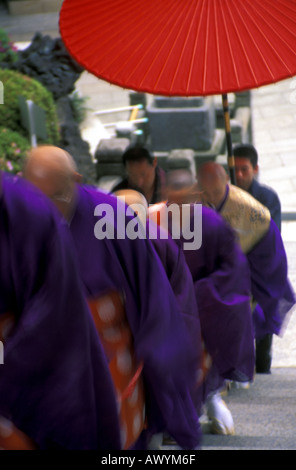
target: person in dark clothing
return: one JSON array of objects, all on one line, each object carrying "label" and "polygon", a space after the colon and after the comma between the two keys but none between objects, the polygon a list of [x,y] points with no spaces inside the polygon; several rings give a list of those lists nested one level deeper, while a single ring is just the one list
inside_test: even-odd
[{"label": "person in dark clothing", "polygon": [[[237,186],[251,194],[258,201],[269,209],[272,218],[281,232],[281,205],[280,200],[276,192],[271,188],[258,182],[256,178],[259,170],[258,163],[258,154],[254,146],[250,144],[240,144],[235,146],[233,151],[235,159],[235,166]],[[259,373],[270,373],[272,357],[271,351],[272,349],[272,334],[268,334],[260,340],[256,342],[256,371]]]},{"label": "person in dark clothing", "polygon": [[271,188],[263,184],[259,183],[256,177],[259,171],[258,160],[258,155],[254,146],[250,144],[240,144],[235,146],[233,151],[235,159],[235,166],[237,186],[251,194],[256,199],[269,209],[272,218],[281,232],[281,205],[280,200],[276,192]]},{"label": "person in dark clothing", "polygon": [[138,145],[131,146],[123,153],[123,162],[128,176],[112,188],[111,192],[113,193],[120,190],[127,189],[132,189],[141,192],[145,197],[149,205],[165,200],[165,193],[166,183],[164,170],[157,166],[157,158],[152,156],[146,148]]}]

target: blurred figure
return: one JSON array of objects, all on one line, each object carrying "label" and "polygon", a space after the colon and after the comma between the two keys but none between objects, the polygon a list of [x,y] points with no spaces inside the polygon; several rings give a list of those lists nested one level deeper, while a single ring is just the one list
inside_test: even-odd
[{"label": "blurred figure", "polygon": [[[281,232],[281,205],[280,200],[276,192],[271,188],[265,185],[259,183],[256,179],[259,171],[258,160],[258,155],[254,146],[250,144],[239,144],[234,147],[235,166],[237,186],[251,194],[254,198],[269,209],[271,217],[274,221]],[[272,334],[266,334],[262,339],[258,340],[256,345],[257,355],[257,363],[256,367],[258,372],[269,372],[270,370],[272,353]]]},{"label": "blurred figure", "polygon": [[[241,246],[248,259],[251,277],[253,299],[256,304],[253,314],[253,319],[257,346],[267,335],[280,334],[284,323],[295,303],[295,295],[292,289],[287,276],[287,259],[281,236],[277,226],[270,216],[270,211],[249,194],[236,186],[229,184],[226,172],[222,166],[211,161],[201,166],[198,173],[198,184],[201,191],[203,203],[211,206],[224,218],[235,231]],[[271,353],[265,350],[258,348],[256,355],[256,371],[262,373],[270,373],[271,361]],[[260,352],[263,352],[263,357],[260,357]]]},{"label": "blurred figure", "polygon": [[237,186],[250,194],[263,205],[269,209],[272,218],[281,232],[281,204],[277,193],[271,188],[258,182],[256,178],[259,172],[258,159],[258,155],[254,146],[250,144],[239,144],[234,147],[233,152],[235,159],[235,166]]},{"label": "blurred figure", "polygon": [[[126,206],[113,196],[104,194],[100,191],[77,184],[78,178],[71,156],[59,148],[49,146],[32,149],[24,169],[24,176],[46,193],[59,208],[68,221],[76,249],[85,292],[107,355],[120,406],[122,433],[122,444],[124,448],[144,446],[153,434],[168,431],[182,448],[196,448],[200,442],[200,432],[198,419],[189,393],[198,358],[197,349],[191,344],[184,319],[177,304],[163,267],[148,239],[138,237],[130,241],[122,231],[134,222],[135,214],[126,214]],[[98,240],[96,226],[107,226],[107,232]]]},{"label": "blurred figure", "polygon": [[115,186],[112,190],[112,192],[128,189],[133,189],[142,193],[145,197],[149,205],[162,201],[165,196],[165,172],[161,168],[157,166],[157,159],[151,155],[147,149],[138,145],[127,148],[123,155],[123,162],[128,176]]},{"label": "blurred figure", "polygon": [[76,262],[75,252],[68,228],[50,202],[33,187],[21,179],[0,172],[0,339],[4,345],[4,364],[0,364],[0,448],[8,450],[39,449],[76,450],[117,450],[121,449],[117,403],[110,374],[105,356],[85,300]]},{"label": "blurred figure", "polygon": [[[250,291],[249,270],[247,262],[236,240],[233,232],[218,214],[206,207],[202,207],[200,219],[198,212],[200,208],[196,203],[199,197],[196,187],[196,182],[190,172],[183,170],[175,170],[168,173],[167,178],[167,202],[149,208],[150,217],[159,222],[161,211],[176,204],[180,206],[180,213],[173,213],[169,223],[169,229],[172,234],[174,224],[178,225],[181,221],[183,234],[190,225],[193,238],[194,236],[195,217],[202,225],[202,242],[199,249],[184,249],[184,243],[190,241],[182,235],[180,240],[174,240],[182,248],[184,256],[192,276],[201,328],[201,333],[205,348],[205,354],[208,364],[208,371],[202,385],[197,391],[201,395],[198,403],[205,403],[208,415],[213,424],[213,432],[224,434],[234,434],[234,426],[231,414],[221,398],[220,392],[225,380],[233,380],[243,382],[252,380],[254,369],[254,347],[250,303]],[[183,204],[190,204],[187,221],[183,214],[186,208]],[[201,408],[197,411],[201,415]]]},{"label": "blurred figure", "polygon": [[[193,347],[196,351],[197,362],[193,380],[192,395],[197,409],[201,409],[201,394],[196,392],[203,382],[207,367],[206,361],[210,359],[204,353],[201,335],[200,322],[193,283],[191,274],[188,267],[182,250],[171,237],[167,229],[158,225],[153,216],[157,214],[159,204],[148,207],[147,201],[141,193],[133,190],[121,190],[114,193],[114,195],[122,200],[136,212],[142,224],[146,227],[146,231],[162,263],[183,317],[187,326]],[[169,442],[167,435],[164,440],[165,444]],[[142,206],[144,210],[139,210]]]}]

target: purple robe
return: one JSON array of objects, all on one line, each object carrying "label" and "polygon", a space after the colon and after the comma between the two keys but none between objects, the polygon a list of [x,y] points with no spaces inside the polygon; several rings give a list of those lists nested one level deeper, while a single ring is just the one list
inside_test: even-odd
[{"label": "purple robe", "polygon": [[[119,228],[117,225],[118,203],[125,214],[125,205],[116,198],[91,188],[78,186],[78,195],[76,209],[70,227],[77,250],[82,279],[88,297],[95,297],[111,289],[123,290],[127,318],[132,332],[137,359],[144,362],[143,372],[147,394],[148,424],[150,433],[160,432],[165,430],[171,434],[182,448],[194,448],[199,445],[200,437],[198,418],[190,394],[190,390],[196,359],[196,350],[188,339],[189,336],[184,319],[177,304],[162,264],[149,240],[137,238],[131,241],[126,237],[118,239]],[[95,207],[105,203],[112,207],[115,218],[109,222],[115,229],[114,239],[107,237],[100,240],[95,237],[94,230],[98,217],[94,215]],[[130,215],[127,220],[133,219]]]},{"label": "purple robe", "polygon": [[196,351],[195,374],[193,375],[192,388],[192,395],[196,409],[200,410],[203,403],[202,395],[198,389],[201,385],[202,365],[203,354],[202,343],[201,328],[199,314],[195,295],[195,291],[191,274],[185,259],[183,251],[179,245],[172,239],[170,235],[161,238],[160,234],[161,228],[149,220],[148,230],[150,234],[153,233],[152,242],[159,257],[164,267],[179,306],[186,323],[189,332],[193,347]]},{"label": "purple robe", "polygon": [[34,441],[40,449],[95,450],[120,449],[120,435],[117,406],[107,362],[83,293],[72,240],[68,228],[46,198],[26,182],[3,174],[0,201],[0,316],[11,311],[15,317],[15,323],[4,342],[4,364],[0,366],[0,413]]},{"label": "purple robe", "polygon": [[253,314],[253,319],[257,340],[268,334],[280,334],[283,326],[296,303],[295,294],[288,278],[288,270],[287,259],[285,250],[280,232],[274,221],[271,219],[269,229],[267,233],[247,255],[250,267],[251,276],[252,294],[258,304],[255,308]]},{"label": "purple robe", "polygon": [[[254,371],[254,344],[250,302],[250,278],[247,260],[236,242],[233,231],[223,220],[220,216],[210,209],[202,207],[202,243],[200,248],[196,250],[184,250],[184,255],[193,278],[203,340],[213,362],[213,366],[205,386],[205,397],[209,391],[217,389],[224,379],[243,381],[252,380]],[[195,205],[191,205],[191,221],[193,230],[193,220]],[[180,242],[182,246],[185,240],[181,238]]]},{"label": "purple robe", "polygon": [[[239,214],[242,213],[240,207],[245,209],[244,223],[248,226],[253,229],[254,237],[256,236],[256,242],[249,249],[245,248],[246,255],[249,263],[251,280],[251,290],[254,301],[258,303],[253,312],[253,320],[256,339],[259,340],[268,334],[280,334],[284,322],[289,316],[296,302],[295,294],[289,281],[288,274],[287,257],[280,232],[276,224],[272,219],[268,219],[268,224],[264,233],[256,232],[260,229],[260,225],[256,226],[258,230],[254,231],[254,223],[260,215],[261,209],[266,210],[266,208],[257,201],[242,190],[234,186],[227,185],[225,195],[217,210],[225,218],[225,209],[232,216],[228,222],[237,233],[241,230]],[[244,236],[241,232],[240,238],[242,244],[244,241]]]},{"label": "purple robe", "polygon": [[[202,355],[201,344],[201,333],[200,322],[192,277],[184,256],[183,250],[179,247],[171,237],[169,233],[167,238],[160,238],[160,227],[149,221],[149,233],[154,232],[153,238],[150,238],[155,249],[162,263],[181,311],[192,337],[192,340],[196,348],[197,355],[196,355],[198,364]],[[154,225],[153,230],[150,226]]]}]

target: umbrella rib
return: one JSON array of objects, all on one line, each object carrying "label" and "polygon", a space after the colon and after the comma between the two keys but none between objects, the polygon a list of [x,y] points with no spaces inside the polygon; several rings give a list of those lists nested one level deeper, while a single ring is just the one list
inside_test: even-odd
[{"label": "umbrella rib", "polygon": [[[137,42],[137,45],[133,51],[134,55],[142,46],[146,39],[144,32],[149,30],[150,35],[155,38],[149,43],[150,47],[157,42],[158,38],[156,32],[160,29],[156,23],[153,29],[150,28],[150,24],[147,20],[147,15],[143,15],[143,18],[141,24],[138,23],[138,28],[139,34],[138,32],[139,37],[145,37],[142,41]],[[128,45],[119,49],[117,55],[114,55],[112,61],[108,61],[108,67],[114,63],[123,53],[127,49],[131,46],[128,44]],[[121,67],[118,67],[117,72],[117,76],[121,71],[126,65],[124,62]],[[126,33],[127,37],[132,33],[129,29]],[[134,71],[133,69],[127,77],[127,81]],[[155,11],[150,13],[152,18],[156,13]],[[113,49],[118,49],[118,45],[115,43]],[[134,37],[134,41],[136,42],[136,37]],[[144,54],[141,60],[143,60],[143,57],[147,54]],[[161,31],[158,33],[161,34]],[[160,13],[161,15],[161,10]],[[142,26],[143,23],[143,28]]]},{"label": "umbrella rib", "polygon": [[[203,78],[203,84],[202,88],[204,94],[206,86],[207,67],[206,59],[208,54],[208,49],[209,31],[209,11],[208,9],[207,14],[206,30],[205,39],[205,44],[204,65],[205,63]],[[206,2],[209,0],[205,0]]]},{"label": "umbrella rib", "polygon": [[[190,23],[190,27],[188,29],[188,33],[182,48],[181,54],[180,54],[177,66],[171,83],[170,90],[173,88],[175,81],[177,73],[179,70],[179,66],[185,52],[188,41],[189,38],[193,27],[195,23],[195,20],[196,12],[198,8],[198,2],[197,2],[194,0],[193,1],[192,3],[195,3],[194,13],[192,15],[192,19]],[[188,82],[187,80],[186,93],[188,89]],[[193,59],[193,55],[191,60],[192,61]],[[190,9],[188,14],[190,14]]]},{"label": "umbrella rib", "polygon": [[[235,28],[242,50],[244,54],[250,70],[256,85],[258,84],[258,80],[255,73],[248,55],[243,42],[240,35],[236,24],[233,17],[232,11],[229,8],[229,13],[232,19],[233,27]],[[241,18],[243,23],[245,24],[245,23],[238,10],[237,11],[238,13]]]},{"label": "umbrella rib", "polygon": [[[150,17],[146,17],[148,16],[144,14],[142,20],[140,24],[138,22],[138,31],[139,31],[138,35],[140,38],[143,37],[145,38],[141,41],[138,41],[133,53],[134,54],[139,50],[140,50],[146,40],[145,31],[149,31],[150,36],[154,38],[149,43],[150,47],[157,43],[158,37],[156,33],[158,30],[160,35],[162,31],[159,31],[159,26],[155,21],[153,29],[151,29],[150,24],[148,20]],[[125,50],[129,48],[130,44],[124,47],[126,48],[121,48],[120,52],[115,56],[113,60],[109,62],[108,66],[109,65],[113,64],[122,54]],[[154,15],[162,14],[162,10],[158,10],[157,12],[151,10],[151,19]],[[141,59],[138,64],[139,65],[147,54],[148,50],[146,48],[146,52],[143,54]],[[123,65],[116,70],[118,74],[127,64],[123,64]],[[127,81],[134,71],[133,69],[127,77]],[[131,33],[130,29],[127,33],[128,37]],[[138,37],[134,37],[135,42]],[[115,44],[114,48],[118,46]]]},{"label": "umbrella rib", "polygon": [[[71,41],[72,45],[78,44],[76,51],[79,53],[80,50],[83,49],[83,46],[79,47],[82,41],[80,40],[91,36],[95,32],[100,30],[100,25],[96,24],[92,28],[88,28],[83,35],[80,35],[79,39],[75,40],[75,39]],[[118,29],[109,35],[107,39],[100,41],[100,47],[103,49],[105,45],[111,43],[113,37],[118,35]],[[110,30],[111,32],[112,25],[117,17],[123,18],[123,14],[121,10],[115,15],[111,18],[107,16],[108,20],[104,24],[106,26],[110,24]],[[132,5],[128,6],[130,7],[125,7],[124,14],[128,15],[133,12]],[[88,58],[93,56],[93,52],[90,50],[88,55],[86,54],[84,58],[87,60]],[[107,7],[102,11],[104,19],[106,17],[106,13],[108,14]],[[103,59],[109,53],[105,51],[105,54],[101,54],[100,58]],[[76,25],[79,25],[79,21],[76,17]],[[115,40],[113,48],[116,49],[116,42]],[[126,32],[124,28],[122,28],[122,32]],[[87,12],[88,17],[90,12]]]},{"label": "umbrella rib", "polygon": [[196,56],[196,51],[198,42],[198,38],[199,36],[202,23],[202,21],[201,20],[204,12],[205,6],[205,2],[202,2],[202,4],[200,18],[197,29],[197,33],[196,36],[193,50],[191,63],[188,76],[187,85],[187,90],[189,86],[189,84],[191,81],[193,68],[195,56]]},{"label": "umbrella rib", "polygon": [[[280,60],[282,63],[286,68],[289,73],[291,73],[291,71],[282,59],[272,44],[268,39],[264,33],[263,33],[261,28],[259,28],[258,24],[255,19],[254,15],[253,20],[254,24],[258,29],[270,47]],[[275,79],[274,75],[271,70],[261,51],[251,36],[252,41],[260,55],[268,70],[271,76]],[[264,22],[266,22],[265,18],[260,15],[260,14],[258,10],[256,10],[256,13],[262,17],[260,18],[262,18]],[[246,12],[250,18],[250,15],[248,11],[246,11]]]},{"label": "umbrella rib", "polygon": [[[162,44],[150,65],[146,71],[146,72],[142,78],[140,85],[141,86],[145,80],[146,77],[156,61],[159,55],[168,41],[170,36],[171,33],[172,35],[172,31],[171,29],[170,34],[167,35],[166,39]],[[155,83],[156,87],[158,83],[164,70],[165,66],[174,50],[174,46],[176,43],[181,33],[181,28],[180,28],[177,35],[176,36],[172,46],[170,54],[169,53],[166,59],[166,60],[162,66],[162,68],[159,73]],[[176,24],[180,17],[178,14],[178,10],[175,10],[175,15],[170,18],[171,22],[175,21]],[[155,42],[157,42],[158,38],[157,39],[156,37]],[[187,17],[189,13],[187,13],[186,17]],[[175,20],[176,17],[176,22]],[[143,61],[143,56],[142,59]]]},{"label": "umbrella rib", "polygon": [[215,25],[216,37],[217,57],[218,64],[219,82],[220,87],[222,90],[222,79],[221,64],[221,60],[219,44],[218,36],[218,30],[217,11],[217,5],[215,2],[214,7],[214,17]]},{"label": "umbrella rib", "polygon": [[[295,51],[285,39],[278,33],[276,29],[274,29],[274,33],[275,33],[282,43],[284,43],[289,50],[296,56],[296,52]],[[278,57],[286,67],[289,72],[292,73],[285,62],[283,61],[281,57],[277,52],[274,47],[268,39],[266,37],[267,42],[269,43],[271,47],[277,55]],[[288,30],[291,34],[295,36],[295,31],[291,31],[287,26],[283,24],[284,23],[278,19],[280,18],[274,18],[275,22],[276,21]],[[263,15],[258,12],[258,13],[265,23],[267,23],[267,22]],[[291,18],[285,15],[282,11],[277,9],[280,13],[286,17],[286,18],[291,19]],[[265,8],[263,4],[261,8]]]},{"label": "umbrella rib", "polygon": [[[77,17],[77,13],[73,7],[69,6],[70,4],[63,5],[62,9],[62,13],[64,13],[60,15],[60,24],[62,25],[66,22],[65,26],[69,27],[70,26],[78,28],[80,23],[85,19],[89,19],[91,15],[92,0],[89,0],[90,7],[84,4],[83,12],[79,11],[79,18]],[[122,13],[118,13],[111,18],[109,18],[106,24],[110,23],[111,26],[115,19],[116,20],[118,16],[122,17]],[[107,6],[106,8],[101,10],[101,16],[105,17],[108,12]],[[85,31],[85,36],[82,36],[82,38],[90,36],[92,31],[88,30]],[[100,30],[100,25],[96,22],[94,26],[93,30]],[[80,38],[74,41],[73,40],[73,44],[80,42],[81,35]],[[67,13],[66,20],[65,17],[65,13]],[[131,6],[129,11],[132,11]]]},{"label": "umbrella rib", "polygon": [[[163,9],[161,8],[161,4],[158,4],[159,8],[157,12],[151,10],[150,16],[148,16],[147,11],[145,15],[142,16],[140,24],[138,19],[137,29],[138,31],[137,36],[133,38],[137,45],[132,53],[135,54],[142,47],[146,39],[146,37],[144,33],[149,31],[150,36],[154,37],[154,40],[151,41],[150,46],[157,42],[157,37],[156,32],[160,29],[156,22],[152,30],[150,26],[151,22],[147,20],[151,17],[152,19],[154,16],[159,14],[161,17]],[[128,50],[131,44],[127,44],[127,46],[123,47],[119,50],[118,54],[114,56],[113,60],[108,63],[108,66],[112,65],[122,54],[126,49]],[[117,76],[121,71],[126,65],[124,62],[121,67],[118,67],[117,72]],[[128,38],[131,34],[131,30],[126,30],[126,35]],[[142,38],[145,38],[141,41],[136,42],[137,37]],[[128,80],[133,71],[131,71],[130,75],[126,76]],[[118,48],[118,44],[115,44],[114,47],[116,49]]]},{"label": "umbrella rib", "polygon": [[226,26],[226,22],[224,9],[223,8],[221,9],[222,13],[223,21],[224,25],[224,29],[226,33],[227,41],[228,44],[233,66],[237,84],[240,89],[240,82],[238,74],[238,72],[234,57],[232,46],[230,39],[228,28]]},{"label": "umbrella rib", "polygon": [[[286,19],[291,20],[291,15],[290,17],[287,13],[286,15],[280,7],[279,9],[279,4],[285,5],[284,6],[284,7],[290,10],[293,17],[292,21],[295,23],[295,9],[291,8],[290,9],[290,5],[287,5],[287,1],[285,0],[277,0],[276,5],[273,1],[271,4],[270,0],[266,0],[273,9],[278,10],[276,11],[282,15],[280,16],[284,16]],[[278,17],[274,17],[276,21],[280,22]],[[292,32],[289,28],[289,30],[293,35],[295,34],[294,29]],[[263,9],[264,8],[266,7],[262,5]]]},{"label": "umbrella rib", "polygon": [[[174,50],[174,47],[181,33],[181,28],[180,28],[172,44],[170,54],[167,55],[166,59],[163,64],[158,76],[155,82],[155,86],[157,87],[157,83],[158,84],[162,74],[168,61],[171,54]],[[168,39],[169,35],[167,36],[167,40],[165,41],[155,57],[155,59],[157,58]],[[151,67],[153,66],[153,62],[152,61]],[[188,12],[186,17],[187,19],[188,14]]]}]

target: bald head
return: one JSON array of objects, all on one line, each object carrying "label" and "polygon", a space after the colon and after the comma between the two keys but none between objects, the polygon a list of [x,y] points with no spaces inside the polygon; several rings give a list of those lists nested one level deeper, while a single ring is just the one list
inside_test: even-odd
[{"label": "bald head", "polygon": [[73,159],[68,152],[58,147],[52,146],[39,146],[30,150],[28,154],[23,173],[24,177],[38,188],[55,203],[59,210],[66,216],[75,195],[75,183],[78,179],[78,175],[75,163]]},{"label": "bald head", "polygon": [[61,173],[66,175],[77,171],[77,169],[74,161],[70,154],[64,150],[58,147],[54,146],[42,146],[32,148],[28,153],[26,164],[26,170],[29,166],[30,170],[34,170],[33,167],[38,168],[40,172],[44,174],[51,173],[56,173],[57,177]]},{"label": "bald head", "polygon": [[198,186],[202,193],[202,198],[204,202],[209,203],[217,207],[220,203],[225,195],[226,187],[229,179],[227,174],[225,170],[222,166],[215,162],[207,162],[199,167],[197,178],[198,178]]},{"label": "bald head", "polygon": [[227,180],[228,180],[228,176],[223,166],[215,162],[206,162],[200,166],[199,171],[198,170],[199,177],[206,178],[206,177],[211,179],[216,182],[220,180],[221,181],[226,184]]}]

